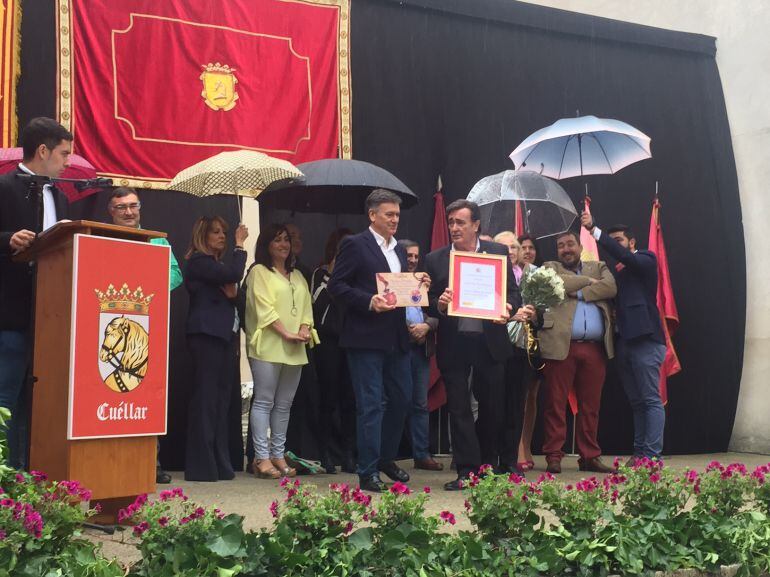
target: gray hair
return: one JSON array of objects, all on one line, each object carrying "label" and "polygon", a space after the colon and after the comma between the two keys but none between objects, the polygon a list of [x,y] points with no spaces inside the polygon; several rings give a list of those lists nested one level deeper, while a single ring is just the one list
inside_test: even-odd
[{"label": "gray hair", "polygon": [[419,244],[415,241],[408,239],[402,239],[398,241],[398,245],[402,246],[405,250],[406,250],[413,247],[418,247],[419,249]]},{"label": "gray hair", "polygon": [[398,195],[386,189],[379,188],[373,190],[366,199],[365,204],[365,208],[367,215],[371,210],[375,210],[382,204],[390,203],[400,205],[402,201]]}]

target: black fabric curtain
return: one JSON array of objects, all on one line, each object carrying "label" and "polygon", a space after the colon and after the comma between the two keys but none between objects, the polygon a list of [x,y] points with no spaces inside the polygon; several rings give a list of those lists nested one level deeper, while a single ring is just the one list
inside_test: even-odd
[{"label": "black fabric curtain", "polygon": [[[447,202],[464,196],[481,177],[513,167],[507,155],[528,135],[560,118],[587,114],[624,120],[652,137],[653,159],[638,163],[615,174],[561,180],[579,208],[586,183],[593,199],[592,210],[599,226],[619,222],[633,226],[645,247],[656,180],[660,183],[663,224],[682,326],[674,338],[684,371],[670,380],[665,452],[672,453],[726,451],[732,429],[742,369],[746,291],[745,254],[737,178],[713,38],[651,28],[505,0],[351,0],[351,38],[354,157],[377,164],[393,172],[420,196],[420,205],[404,213],[398,236],[412,238],[428,248],[437,176],[442,176]],[[22,76],[19,87],[20,124],[37,115],[55,116],[55,5],[47,0],[25,0],[22,24]],[[223,213],[232,223],[238,218],[233,199],[199,200],[168,192],[144,193],[143,225],[168,232],[177,258],[184,254],[193,220],[203,213]],[[166,467],[182,467],[185,411],[190,368],[183,336],[187,302],[183,288],[173,293],[169,433],[161,454]],[[605,386],[599,438],[606,453],[628,452],[632,445],[630,411],[615,371],[611,367]],[[263,214],[263,221],[297,219],[306,237],[302,261],[311,267],[319,262],[327,233],[336,225],[365,226],[363,217]],[[80,203],[81,214],[104,220],[103,198]],[[545,259],[555,256],[553,241],[545,240],[538,247]]]}]

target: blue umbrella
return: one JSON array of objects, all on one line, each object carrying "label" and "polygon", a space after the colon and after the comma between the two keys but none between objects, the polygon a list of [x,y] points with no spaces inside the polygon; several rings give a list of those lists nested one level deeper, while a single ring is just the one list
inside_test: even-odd
[{"label": "blue umbrella", "polygon": [[594,116],[560,119],[553,124],[537,131],[525,139],[509,156],[518,170],[534,171],[548,177],[558,179],[595,174],[612,174],[633,163],[651,157],[650,144],[651,138],[629,124],[618,120],[598,118]]}]

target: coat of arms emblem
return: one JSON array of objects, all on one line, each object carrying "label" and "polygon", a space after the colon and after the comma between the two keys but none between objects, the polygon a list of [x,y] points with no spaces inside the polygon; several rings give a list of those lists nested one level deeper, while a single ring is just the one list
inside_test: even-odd
[{"label": "coat of arms emblem", "polygon": [[211,109],[228,111],[234,108],[239,97],[235,87],[238,81],[234,74],[235,69],[226,64],[222,65],[219,62],[202,65],[203,71],[199,77],[203,84],[203,90],[201,94],[205,102]]},{"label": "coat of arms emblem", "polygon": [[111,283],[105,292],[95,289],[99,303],[100,315],[99,328],[100,340],[98,352],[99,372],[106,386],[115,392],[124,393],[131,391],[138,387],[147,372],[149,357],[149,306],[154,295],[144,295],[142,288],[138,287],[132,292],[125,282],[118,291]]}]

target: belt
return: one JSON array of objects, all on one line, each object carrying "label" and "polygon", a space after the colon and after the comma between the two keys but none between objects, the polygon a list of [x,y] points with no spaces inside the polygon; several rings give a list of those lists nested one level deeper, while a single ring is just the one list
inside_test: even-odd
[{"label": "belt", "polygon": [[596,340],[588,340],[582,339],[578,340],[572,339],[571,343],[572,342],[579,343],[593,343],[597,344],[601,342],[602,341]]}]

